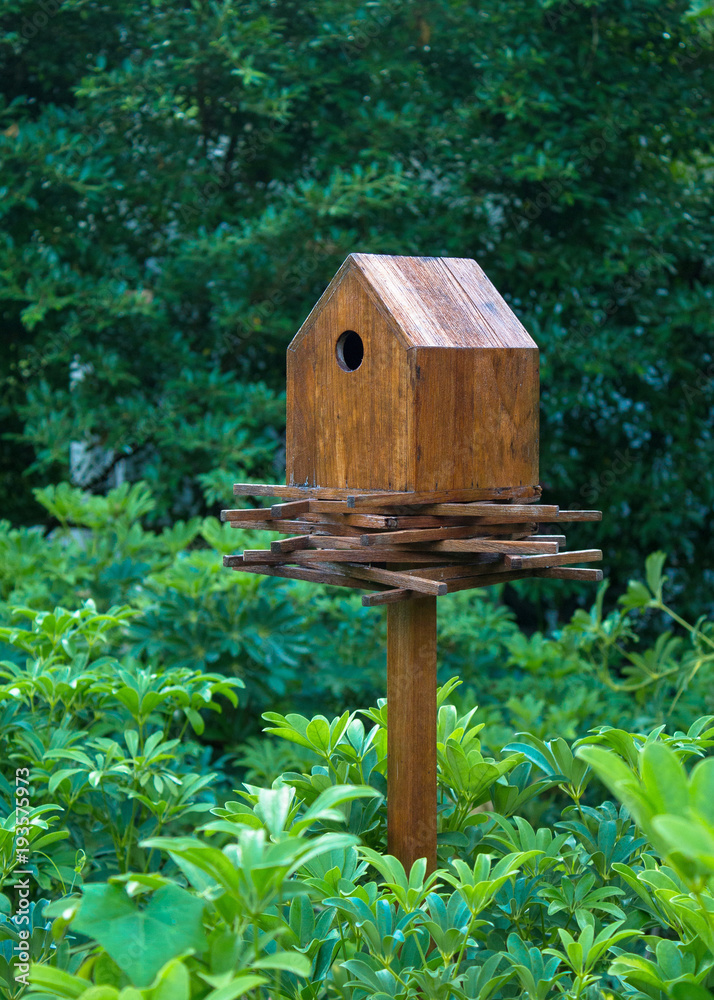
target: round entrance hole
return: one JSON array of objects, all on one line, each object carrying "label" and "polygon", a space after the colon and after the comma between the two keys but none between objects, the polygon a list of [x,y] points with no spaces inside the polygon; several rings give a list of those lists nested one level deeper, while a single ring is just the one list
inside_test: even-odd
[{"label": "round entrance hole", "polygon": [[338,364],[344,371],[354,371],[358,369],[362,362],[364,354],[364,347],[362,339],[359,334],[352,330],[348,330],[343,332],[337,341],[335,351]]}]

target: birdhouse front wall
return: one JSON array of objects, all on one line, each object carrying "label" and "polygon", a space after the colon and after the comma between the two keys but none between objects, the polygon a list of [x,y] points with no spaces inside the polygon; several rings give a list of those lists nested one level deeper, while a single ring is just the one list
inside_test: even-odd
[{"label": "birdhouse front wall", "polygon": [[[409,406],[409,370],[407,352],[394,327],[355,276],[348,274],[295,347],[288,348],[287,395],[287,483],[299,485],[395,490],[410,490],[411,460]],[[337,361],[336,346],[341,333],[354,330],[362,341],[364,356],[357,370],[344,370]]]}]

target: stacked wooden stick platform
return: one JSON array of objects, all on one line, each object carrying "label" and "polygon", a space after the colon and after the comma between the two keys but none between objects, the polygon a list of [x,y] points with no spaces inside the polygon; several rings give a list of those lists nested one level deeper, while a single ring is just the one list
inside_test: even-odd
[{"label": "stacked wooden stick platform", "polygon": [[289,536],[272,542],[270,549],[255,549],[224,557],[224,565],[234,570],[374,591],[361,598],[365,607],[395,602],[423,595],[440,596],[448,593],[532,577],[539,577],[596,582],[602,579],[602,570],[577,565],[602,560],[600,549],[565,550],[566,538],[559,530],[567,523],[602,520],[601,511],[560,510],[558,506],[541,504],[539,487],[418,493],[357,493],[347,490],[271,485],[235,484],[235,495],[277,497],[283,501],[267,508],[223,510],[220,518],[237,528],[274,531]]}]

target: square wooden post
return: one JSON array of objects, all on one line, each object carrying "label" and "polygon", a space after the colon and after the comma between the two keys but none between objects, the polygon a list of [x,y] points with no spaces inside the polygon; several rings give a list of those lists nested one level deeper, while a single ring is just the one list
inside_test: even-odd
[{"label": "square wooden post", "polygon": [[415,860],[426,856],[429,871],[436,867],[437,773],[436,747],[437,727],[436,690],[437,645],[436,640],[436,597],[421,597],[388,605],[387,680],[388,727],[388,851],[399,859],[408,871]]}]

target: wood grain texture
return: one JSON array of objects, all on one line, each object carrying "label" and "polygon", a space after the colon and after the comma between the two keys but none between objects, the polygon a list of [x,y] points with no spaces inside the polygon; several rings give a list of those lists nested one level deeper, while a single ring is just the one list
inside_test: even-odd
[{"label": "wood grain texture", "polygon": [[[347,273],[336,294],[332,295],[317,316],[311,329],[297,346],[290,345],[287,354],[297,356],[290,364],[288,381],[297,374],[305,381],[302,386],[293,385],[289,398],[294,401],[299,395],[311,393],[311,401],[306,401],[300,414],[290,420],[287,442],[287,482],[292,485],[374,488],[405,491],[410,485],[408,445],[410,420],[407,402],[408,375],[407,356],[393,323],[375,303],[355,274]],[[363,342],[364,358],[356,371],[346,371],[336,361],[336,342],[345,330],[356,331]],[[305,409],[312,406],[312,415],[305,423],[305,439],[299,437]],[[311,463],[304,465],[301,458],[311,452]],[[315,375],[312,382],[305,376],[309,370]]]},{"label": "wood grain texture", "polygon": [[[475,488],[534,487],[538,481],[538,348],[475,261],[463,259],[396,257],[357,254],[349,256],[288,348],[286,485],[297,487],[408,491]],[[364,350],[362,363],[350,372],[339,363],[335,348],[342,333],[352,330],[361,338]]]},{"label": "wood grain texture", "polygon": [[[366,491],[361,487],[359,493],[353,488],[274,484],[234,483],[233,488],[234,496],[261,497],[275,497],[289,499],[310,499],[312,512],[338,513],[348,511],[347,500],[356,496],[365,496],[363,503],[374,502],[380,509],[385,508],[389,514],[392,507],[411,503],[414,499],[414,490],[400,491],[377,489]],[[523,503],[535,502],[540,498],[542,489],[538,486],[525,487],[500,487],[492,489],[471,490],[479,501],[517,500]],[[442,497],[437,491],[425,491],[425,495],[419,499],[419,503],[436,503],[443,499],[447,502],[453,491],[445,491]]]},{"label": "wood grain texture", "polygon": [[541,494],[540,487],[518,487],[468,488],[413,490],[401,492],[387,491],[348,495],[346,501],[348,508],[379,508],[385,506],[412,506],[429,504],[461,502],[465,503],[488,502],[487,512],[494,506],[493,501],[507,501],[522,500],[526,502],[538,500]]},{"label": "wood grain texture", "polygon": [[309,499],[289,501],[284,503],[272,505],[270,509],[271,516],[278,519],[283,518],[288,519],[301,516],[305,514],[309,513],[310,503]]},{"label": "wood grain texture", "polygon": [[[362,579],[387,584],[397,588],[407,586],[410,590],[427,595],[440,596],[447,594],[447,586],[443,582],[414,574],[407,575],[397,570],[371,566],[367,567],[353,564],[349,564],[343,569],[351,576]],[[340,572],[340,566],[328,567],[331,571]]]},{"label": "wood grain texture", "polygon": [[221,522],[242,521],[249,522],[264,521],[272,517],[271,508],[259,508],[255,509],[247,508],[243,509],[229,509],[220,511],[220,518]]},{"label": "wood grain texture", "polygon": [[[461,502],[428,504],[420,507],[419,512],[423,515],[432,515],[442,517],[457,517],[461,520],[465,517],[478,517],[480,524],[503,524],[513,521],[522,520],[526,515],[513,510],[510,504],[491,504],[485,512],[483,504],[462,503]],[[537,505],[532,513],[529,510],[528,517],[539,522],[552,522],[560,519],[561,510],[551,505]],[[588,513],[572,511],[568,514]],[[552,512],[547,512],[550,506]]]},{"label": "wood grain texture", "polygon": [[439,580],[434,580],[426,576],[420,576],[416,573],[407,574],[395,569],[390,569],[379,566],[362,566],[349,563],[344,568],[347,573],[362,580],[370,580],[380,583],[385,583],[395,587],[407,587],[422,594],[430,594],[434,597],[439,597],[446,593],[446,584]]},{"label": "wood grain texture", "polygon": [[426,551],[438,553],[486,553],[536,555],[542,554],[545,559],[548,552],[554,555],[558,552],[558,543],[544,542],[534,542],[517,540],[470,538],[471,539],[454,539],[436,542],[427,542],[420,547],[420,551]]},{"label": "wood grain texture", "polygon": [[600,561],[603,553],[598,548],[590,550],[575,550],[567,552],[562,552],[555,555],[508,555],[504,557],[506,566],[513,569],[546,568],[572,563]]},{"label": "wood grain texture", "polygon": [[549,541],[558,543],[559,547],[564,547],[566,543],[566,536],[561,534],[544,534],[538,533],[530,536],[529,535],[527,540],[542,541]]},{"label": "wood grain texture", "polygon": [[479,533],[478,527],[473,525],[461,525],[450,527],[417,528],[389,531],[389,530],[362,535],[360,539],[362,545],[378,548],[384,545],[416,543],[430,541],[436,541],[448,539],[473,537]]},{"label": "wood grain texture", "polygon": [[443,565],[419,567],[418,569],[403,569],[402,572],[408,576],[414,574],[433,579],[444,580],[473,575],[474,572],[482,571],[487,572],[490,565],[499,562],[500,556],[493,554],[486,555],[475,555],[467,561]]},{"label": "wood grain texture", "polygon": [[234,565],[229,567],[239,572],[243,572],[288,579],[302,580],[316,584],[324,584],[347,587],[354,589],[369,589],[380,586],[351,577],[335,574],[305,567],[282,566],[257,565]]},{"label": "wood grain texture", "polygon": [[340,513],[321,513],[313,512],[312,506],[317,502],[311,501],[311,512],[303,517],[307,520],[312,520],[322,523],[345,524],[350,526],[382,529],[396,527],[396,517],[377,514]]},{"label": "wood grain texture", "polygon": [[296,532],[306,533],[311,532],[321,532],[330,533],[340,536],[361,536],[363,529],[334,525],[322,525],[301,520],[268,519],[264,521],[247,521],[230,519],[229,523],[232,528],[247,530],[265,530],[275,532],[292,534]]},{"label": "wood grain texture", "polygon": [[603,571],[600,569],[575,567],[561,567],[545,568],[538,571],[533,575],[543,578],[567,580],[571,581],[600,582],[603,580]]},{"label": "wood grain texture", "polygon": [[[455,350],[448,348],[421,348],[409,351],[411,386],[413,390],[413,438],[415,473],[410,486],[416,491],[532,486],[538,482],[539,432],[539,362],[537,349],[506,349]],[[453,496],[445,500],[481,499]]]},{"label": "wood grain texture", "polygon": [[352,254],[349,259],[359,271],[376,300],[388,310],[410,346],[474,348],[532,348],[536,345],[474,259],[395,256],[369,254]]},{"label": "wood grain texture", "polygon": [[362,605],[365,607],[370,607],[399,602],[412,599],[415,595],[414,591],[406,589],[395,588],[372,594],[366,594],[362,596]]},{"label": "wood grain texture", "polygon": [[[403,547],[383,548],[378,557],[369,549],[361,546],[352,548],[332,548],[299,551],[288,553],[273,552],[261,549],[246,549],[243,553],[244,563],[278,564],[282,563],[307,564],[333,561],[340,562],[380,563],[389,561],[407,564],[412,563],[416,565],[434,563],[435,554],[427,551],[410,551]],[[464,561],[464,555],[459,553],[439,553],[439,560]]]},{"label": "wood grain texture", "polygon": [[481,573],[468,577],[457,578],[448,582],[448,594],[467,590],[513,582],[534,576],[537,571],[518,571]]},{"label": "wood grain texture", "polygon": [[407,871],[418,858],[426,857],[428,870],[436,868],[437,792],[436,753],[437,714],[436,703],[436,597],[422,597],[388,605],[387,676],[388,734],[387,802],[388,818],[388,852],[398,857]]},{"label": "wood grain texture", "polygon": [[271,552],[289,552],[303,550],[309,548],[310,539],[310,535],[301,535],[275,541],[271,542]]},{"label": "wood grain texture", "polygon": [[[303,351],[296,352],[288,348],[286,355],[286,447],[287,463],[286,484],[315,485],[315,457],[317,446],[318,429],[316,425],[316,358],[314,348],[314,330],[309,330]],[[253,493],[247,494],[254,496],[262,495],[296,497],[301,494],[282,491],[263,494]]]},{"label": "wood grain texture", "polygon": [[556,520],[564,522],[575,522],[598,521],[602,521],[602,511],[572,510],[560,510]]}]

